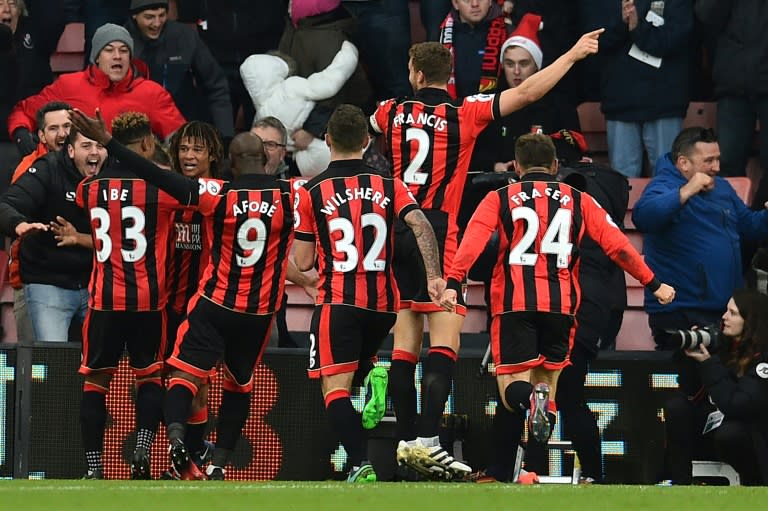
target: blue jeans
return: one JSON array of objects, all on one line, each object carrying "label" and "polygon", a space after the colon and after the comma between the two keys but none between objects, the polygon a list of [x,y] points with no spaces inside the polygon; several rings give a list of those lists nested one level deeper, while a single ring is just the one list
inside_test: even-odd
[{"label": "blue jeans", "polygon": [[67,342],[69,329],[72,319],[76,317],[83,323],[88,305],[88,293],[87,289],[72,290],[44,284],[24,284],[24,292],[27,309],[35,334],[37,341],[54,342]]},{"label": "blue jeans", "polygon": [[672,143],[682,128],[683,118],[665,118],[652,121],[642,122],[629,122],[610,120],[606,121],[607,140],[610,163],[612,167],[628,177],[638,177],[642,174],[643,164],[643,148],[645,147],[651,166],[651,174],[653,174],[656,160],[671,150]]},{"label": "blue jeans", "polygon": [[754,137],[756,120],[760,121],[759,143],[760,163],[762,169],[768,169],[768,123],[768,94],[751,98],[736,96],[729,96],[720,98],[717,103],[717,128],[719,145],[721,152],[721,175],[726,176],[744,176]]},{"label": "blue jeans", "polygon": [[376,100],[385,99],[413,94],[408,78],[408,68],[410,41],[410,14],[408,0],[378,0],[376,1],[345,1],[343,5],[358,21],[358,36],[354,41],[360,49],[362,61],[366,63],[369,80],[373,87]]}]

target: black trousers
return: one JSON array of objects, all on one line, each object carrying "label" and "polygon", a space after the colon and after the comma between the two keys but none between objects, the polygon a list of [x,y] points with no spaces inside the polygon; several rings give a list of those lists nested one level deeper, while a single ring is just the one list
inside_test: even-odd
[{"label": "black trousers", "polygon": [[757,456],[753,435],[753,425],[742,421],[725,419],[719,428],[702,435],[707,416],[716,408],[705,398],[693,403],[681,392],[673,395],[666,403],[664,409],[666,437],[666,443],[663,478],[672,480],[673,484],[691,484],[692,459],[721,461],[728,463],[739,473],[742,485],[758,485],[765,484],[760,475],[760,461]]}]

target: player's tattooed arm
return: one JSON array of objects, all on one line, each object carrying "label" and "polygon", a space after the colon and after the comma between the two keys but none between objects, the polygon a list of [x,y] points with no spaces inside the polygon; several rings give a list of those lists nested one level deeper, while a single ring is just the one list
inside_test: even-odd
[{"label": "player's tattooed arm", "polygon": [[423,259],[427,278],[428,280],[442,277],[442,272],[437,241],[432,227],[423,212],[419,209],[414,209],[405,215],[404,220],[412,230],[414,234]]}]

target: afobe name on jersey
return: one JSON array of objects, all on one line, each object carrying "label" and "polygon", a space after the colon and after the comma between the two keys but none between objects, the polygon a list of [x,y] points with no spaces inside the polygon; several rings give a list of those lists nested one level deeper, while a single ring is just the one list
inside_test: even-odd
[{"label": "afobe name on jersey", "polygon": [[369,187],[357,187],[350,189],[346,189],[344,195],[338,192],[336,193],[327,200],[324,207],[319,210],[324,214],[330,216],[336,211],[336,208],[352,200],[361,200],[363,199],[372,201],[383,209],[389,204],[390,198],[383,195],[380,191],[376,191]]},{"label": "afobe name on jersey", "polygon": [[447,127],[447,120],[434,114],[430,114],[423,112],[419,112],[415,118],[412,113],[400,113],[395,116],[393,122],[393,126],[397,127],[402,124],[417,125],[420,127],[427,126],[431,127],[438,131],[444,131]]},{"label": "afobe name on jersey", "polygon": [[249,212],[258,213],[272,217],[274,214],[277,208],[276,204],[272,204],[262,201],[253,201],[244,200],[233,204],[233,215],[238,216]]},{"label": "afobe name on jersey", "polygon": [[[511,195],[510,194],[510,199],[515,205],[520,206],[527,201],[543,197],[543,195],[535,187],[529,196],[524,190]],[[564,194],[558,189],[548,187],[544,189],[544,194],[551,199],[559,202],[563,206],[567,205],[572,199],[570,195]]]}]

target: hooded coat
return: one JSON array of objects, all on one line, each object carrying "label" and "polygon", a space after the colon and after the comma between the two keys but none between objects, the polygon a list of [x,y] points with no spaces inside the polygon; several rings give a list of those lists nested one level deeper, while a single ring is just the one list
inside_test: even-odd
[{"label": "hooded coat", "polygon": [[[358,54],[356,47],[352,43],[345,41],[329,66],[324,69],[305,78],[297,76],[289,76],[289,67],[282,58],[272,55],[251,55],[242,65],[240,69],[244,84],[252,99],[258,118],[273,116],[279,119],[285,126],[289,133],[301,128],[317,102],[335,96],[357,68]],[[325,169],[330,161],[330,153],[324,141],[316,138],[307,149],[294,152],[294,158],[303,176],[315,175]]]}]

